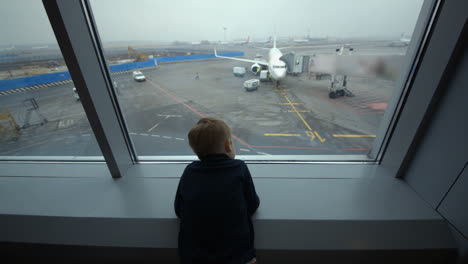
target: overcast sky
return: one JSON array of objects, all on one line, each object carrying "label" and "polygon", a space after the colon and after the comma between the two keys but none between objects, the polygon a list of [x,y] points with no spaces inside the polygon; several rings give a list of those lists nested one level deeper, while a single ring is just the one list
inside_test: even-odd
[{"label": "overcast sky", "polygon": [[[141,41],[170,42],[175,40],[184,41],[198,41],[206,39],[212,41],[224,40],[224,26],[227,41],[247,38],[248,35],[254,40],[262,40],[270,36],[301,38],[310,33],[310,37],[398,37],[402,34],[411,34],[417,19],[424,0],[235,0],[231,1],[217,0],[172,0],[168,1],[152,0],[90,0],[102,41]],[[13,1],[2,1],[0,12],[0,45],[39,44],[56,42],[43,7],[41,0],[17,0]]]}]

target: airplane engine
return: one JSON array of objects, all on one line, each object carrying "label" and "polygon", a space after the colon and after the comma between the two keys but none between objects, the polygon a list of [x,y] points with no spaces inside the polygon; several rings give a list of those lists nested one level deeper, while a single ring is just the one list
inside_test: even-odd
[{"label": "airplane engine", "polygon": [[251,68],[250,68],[253,73],[257,75],[260,74],[261,69],[262,71],[262,66],[256,63],[252,65]]}]

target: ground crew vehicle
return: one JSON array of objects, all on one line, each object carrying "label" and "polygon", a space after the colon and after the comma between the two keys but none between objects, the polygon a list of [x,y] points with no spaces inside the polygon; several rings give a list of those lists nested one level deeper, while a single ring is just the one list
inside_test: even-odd
[{"label": "ground crew vehicle", "polygon": [[244,82],[244,87],[246,91],[252,91],[257,90],[259,85],[260,85],[260,81],[257,79],[251,79]]},{"label": "ground crew vehicle", "polygon": [[79,101],[80,99],[80,98],[77,91],[75,87],[73,87],[73,93],[76,100]]},{"label": "ground crew vehicle", "polygon": [[233,72],[234,76],[240,77],[244,77],[244,76],[246,72],[246,68],[244,67],[233,67]]},{"label": "ground crew vehicle", "polygon": [[260,74],[259,77],[261,82],[265,82],[270,80],[270,75],[268,70],[262,70],[261,72],[260,70]]},{"label": "ground crew vehicle", "polygon": [[134,71],[133,73],[133,77],[135,81],[142,82],[140,81],[145,81],[146,79],[142,72],[140,71]]}]

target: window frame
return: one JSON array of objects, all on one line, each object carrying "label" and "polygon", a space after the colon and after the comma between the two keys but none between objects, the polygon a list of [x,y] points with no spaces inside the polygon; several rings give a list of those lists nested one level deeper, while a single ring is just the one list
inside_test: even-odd
[{"label": "window frame", "polygon": [[[98,143],[103,153],[105,162],[113,178],[124,176],[130,167],[166,163],[185,164],[191,162],[181,158],[195,158],[195,156],[185,156],[169,158],[158,162],[152,162],[142,159],[137,163],[138,158],[131,144],[131,138],[125,129],[126,125],[118,104],[116,95],[112,87],[112,82],[103,55],[101,42],[98,35],[89,0],[42,0],[70,72],[75,83],[88,119],[95,134]],[[415,31],[417,38],[412,43],[408,51],[421,58],[417,65],[409,65],[408,75],[412,76],[405,85],[401,84],[401,89],[408,89],[407,93],[400,100],[396,100],[394,107],[400,111],[393,116],[392,110],[385,113],[386,122],[380,128],[386,136],[374,142],[374,147],[371,156],[375,156],[381,167],[391,171],[394,176],[398,176],[401,167],[411,151],[411,143],[415,138],[419,127],[429,109],[429,105],[447,67],[463,27],[463,23],[453,25],[450,20],[452,16],[442,9],[449,3],[454,6],[461,5],[453,1],[425,0],[421,13],[432,10],[432,16],[426,16],[426,20],[419,19]],[[367,166],[376,162],[363,159],[352,161],[348,158],[332,160],[326,157],[319,157],[313,162],[291,156],[286,159],[275,158],[269,159],[260,159],[243,156],[251,164],[273,163],[278,164],[308,164],[312,170],[317,164],[327,164],[332,172],[334,167],[342,165]],[[49,163],[22,162],[8,161],[1,164],[32,164],[47,167]],[[424,80],[419,76],[423,73],[432,72]],[[445,48],[441,50],[437,48],[442,43]],[[424,29],[432,25],[430,32]],[[106,87],[106,89],[96,89],[96,87]],[[83,161],[82,166],[89,164]],[[392,124],[393,128],[387,129]]]}]

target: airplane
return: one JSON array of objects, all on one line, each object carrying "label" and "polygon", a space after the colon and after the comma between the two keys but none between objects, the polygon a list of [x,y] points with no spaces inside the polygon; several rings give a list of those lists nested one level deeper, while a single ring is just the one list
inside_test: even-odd
[{"label": "airplane", "polygon": [[235,44],[238,45],[245,45],[249,44],[250,40],[250,36],[248,36],[246,40],[236,41],[232,42]]},{"label": "airplane", "polygon": [[287,67],[285,62],[280,59],[283,55],[279,48],[276,47],[276,36],[273,42],[273,47],[269,51],[268,60],[262,60],[256,59],[258,60],[245,59],[230,57],[220,56],[217,54],[216,49],[214,51],[215,57],[229,59],[233,60],[246,62],[253,63],[250,69],[254,74],[258,74],[262,70],[268,70],[272,79],[279,85],[280,80],[283,80],[286,76],[287,71]]},{"label": "airplane", "polygon": [[411,40],[411,36],[404,36],[404,34],[402,34],[401,39],[400,37],[399,41],[395,41],[390,43],[389,46],[396,47],[404,46],[408,46]]},{"label": "airplane", "polygon": [[30,49],[47,49],[48,47],[48,45],[43,45],[45,46],[34,46]]},{"label": "airplane", "polygon": [[271,35],[267,40],[255,41],[250,41],[250,43],[259,44],[266,44],[271,43],[272,39]]},{"label": "airplane", "polygon": [[0,51],[10,51],[16,48],[14,47],[16,46],[12,46],[5,48],[1,48]]}]

